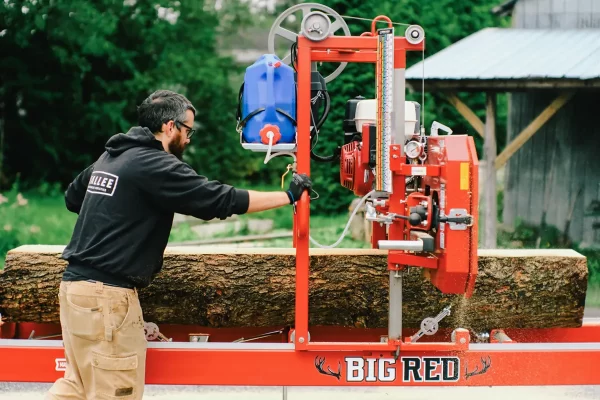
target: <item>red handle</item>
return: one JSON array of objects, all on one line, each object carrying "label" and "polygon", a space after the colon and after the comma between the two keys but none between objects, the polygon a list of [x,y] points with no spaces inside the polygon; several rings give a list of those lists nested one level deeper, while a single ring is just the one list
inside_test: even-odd
[{"label": "red handle", "polygon": [[371,26],[371,32],[364,32],[359,35],[362,36],[375,36],[376,28],[376,22],[381,21],[389,22],[388,23],[388,27],[391,28],[393,27],[393,24],[390,18],[384,15],[380,15],[373,19]]}]

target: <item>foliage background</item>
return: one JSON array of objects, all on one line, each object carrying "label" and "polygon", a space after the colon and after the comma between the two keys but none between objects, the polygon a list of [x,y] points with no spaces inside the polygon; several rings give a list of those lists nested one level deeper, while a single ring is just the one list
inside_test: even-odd
[{"label": "foliage background", "polygon": [[199,129],[204,133],[195,138],[189,160],[199,172],[225,179],[240,179],[253,172],[251,164],[243,162],[249,158],[236,142],[231,130],[236,100],[228,78],[235,67],[230,59],[216,53],[215,41],[221,27],[218,13],[205,10],[200,1],[163,1],[160,7],[155,7],[156,2],[147,0],[126,1],[100,0],[12,1],[0,3],[0,40],[3,55],[0,67],[0,98],[5,137],[3,150],[4,158],[0,183],[6,190],[19,175],[22,188],[34,187],[44,182],[57,182],[64,187],[77,173],[101,154],[106,140],[115,133],[125,132],[136,123],[136,106],[151,92],[160,88],[176,90],[189,97],[199,111],[196,121]]},{"label": "foliage background", "polygon": [[[4,139],[1,152],[4,156],[0,166],[0,190],[9,188],[18,177],[22,188],[34,188],[46,182],[64,187],[76,174],[99,156],[107,139],[115,133],[125,132],[136,123],[136,106],[151,92],[160,88],[169,88],[185,94],[199,110],[196,120],[199,134],[194,137],[186,159],[201,175],[248,187],[257,184],[276,184],[287,161],[277,160],[264,167],[261,158],[242,149],[234,129],[237,92],[245,65],[238,65],[216,46],[222,39],[246,27],[260,25],[268,29],[277,14],[294,2],[283,3],[274,13],[250,14],[245,4],[232,0],[226,1],[219,11],[210,6],[214,2],[190,1],[167,1],[133,0],[118,1],[110,0],[11,0],[0,3],[0,41],[3,56],[0,65],[0,114]],[[322,0],[323,4],[330,6],[343,15],[369,18],[384,13],[395,21],[421,24],[427,32],[427,57],[483,27],[507,24],[507,20],[495,17],[489,12],[498,0],[449,1],[424,2],[417,0],[382,1],[378,0]],[[343,142],[342,121],[346,100],[359,95],[373,98],[373,66],[350,64],[339,78],[327,85],[332,98],[332,110],[321,132],[316,151],[320,154],[329,154]],[[339,185],[338,165],[313,163],[313,178],[321,199],[313,202],[313,212],[320,214],[345,211],[353,196]],[[436,119],[452,127],[457,132],[474,133],[449,104],[428,94],[425,101],[427,127]],[[501,150],[504,141],[505,101],[499,101],[499,146]],[[474,95],[464,100],[483,118],[483,96]],[[370,22],[347,20],[354,35],[370,29]],[[421,54],[410,54],[409,66],[420,60]],[[416,93],[408,96],[420,102],[420,94]],[[322,74],[327,74],[332,66],[324,65]]]},{"label": "foliage background", "polygon": [[[196,119],[198,132],[184,157],[200,174],[244,187],[276,189],[288,160],[276,159],[264,166],[262,157],[242,149],[235,131],[237,95],[246,65],[237,64],[229,54],[237,39],[249,28],[268,30],[278,14],[297,1],[284,1],[273,11],[250,12],[249,4],[236,0],[5,0],[0,3],[0,216],[0,258],[8,250],[24,243],[64,244],[70,236],[75,217],[63,209],[62,192],[73,178],[100,155],[107,138],[136,124],[136,105],[156,89],[167,88],[186,94],[199,111]],[[489,11],[501,0],[387,0],[319,0],[345,17],[370,18],[383,14],[398,22],[422,25],[427,33],[425,58],[485,27],[510,25],[509,17],[496,17]],[[342,122],[346,101],[358,95],[374,97],[373,65],[350,64],[337,79],[327,85],[332,99],[332,110],[321,132],[316,152],[327,156],[343,141]],[[345,213],[354,195],[339,185],[339,166],[312,162],[312,176],[320,199],[311,202],[313,215],[324,218]],[[427,93],[425,99],[426,129],[435,119],[449,126],[456,132],[474,135],[481,156],[481,141],[464,119],[443,98]],[[497,133],[498,151],[502,151],[506,138],[506,98],[500,94],[498,104]],[[473,93],[460,98],[484,120],[484,94]],[[347,22],[354,36],[370,29],[370,22],[348,18]],[[526,247],[530,226],[504,239],[509,243],[520,239]],[[421,60],[422,54],[409,53],[408,67]],[[600,265],[594,260],[592,278],[600,281]],[[406,98],[421,102],[421,93],[408,93]],[[321,69],[326,76],[334,66],[324,65]]]}]

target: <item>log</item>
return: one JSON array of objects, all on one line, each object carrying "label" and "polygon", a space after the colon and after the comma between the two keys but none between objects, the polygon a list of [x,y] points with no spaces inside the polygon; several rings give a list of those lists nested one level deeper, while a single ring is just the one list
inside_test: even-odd
[{"label": "log", "polygon": [[[405,274],[403,288],[403,327],[418,328],[423,318],[436,315],[447,305],[452,304],[452,313],[441,322],[440,327],[456,328],[461,327],[478,331],[500,328],[533,328],[578,327],[582,325],[588,274],[586,258],[573,250],[479,250],[479,273],[473,296],[469,300],[460,295],[444,295],[431,285],[420,268],[409,268]],[[282,248],[202,249],[191,247],[170,247],[166,249],[163,270],[151,285],[139,291],[145,320],[161,324],[193,324],[211,327],[293,326],[295,299],[295,250]],[[386,251],[366,249],[310,249],[310,325],[375,328],[387,327],[388,274],[386,270]],[[60,257],[63,246],[23,246],[8,252],[4,272],[0,274],[0,312],[13,322],[59,322],[57,293],[65,262]]]}]

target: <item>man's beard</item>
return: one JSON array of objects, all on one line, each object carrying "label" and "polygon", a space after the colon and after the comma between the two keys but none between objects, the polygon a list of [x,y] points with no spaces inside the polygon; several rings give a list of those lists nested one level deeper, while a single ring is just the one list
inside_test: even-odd
[{"label": "man's beard", "polygon": [[180,160],[182,160],[183,153],[185,149],[185,145],[182,145],[180,140],[176,141],[178,142],[170,142],[168,146],[169,150],[170,153],[174,155]]}]

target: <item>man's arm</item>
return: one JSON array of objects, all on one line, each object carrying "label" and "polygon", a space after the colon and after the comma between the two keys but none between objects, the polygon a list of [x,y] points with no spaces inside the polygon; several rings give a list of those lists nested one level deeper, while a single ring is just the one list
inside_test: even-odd
[{"label": "man's arm", "polygon": [[303,175],[294,174],[288,189],[286,192],[261,192],[248,190],[249,196],[249,205],[247,213],[259,212],[292,204],[299,200],[304,190],[310,190],[312,186],[312,183],[309,177],[303,174]]},{"label": "man's arm", "polygon": [[78,175],[68,187],[65,193],[65,200],[66,208],[71,212],[79,214],[85,195],[91,174],[93,171],[94,164],[92,164]]},{"label": "man's arm", "polygon": [[305,175],[299,175],[295,174],[287,192],[263,192],[240,189],[200,176],[186,164],[180,163],[162,174],[159,186],[151,193],[158,205],[174,212],[192,216],[205,220],[210,220],[214,218],[225,219],[234,214],[242,214],[267,210],[291,204],[298,200],[304,190],[310,189],[311,185],[310,179]]},{"label": "man's arm", "polygon": [[290,205],[290,199],[287,193],[282,191],[280,192],[263,192],[248,190],[249,198],[249,205],[248,209],[246,213],[251,213],[263,211]]}]

